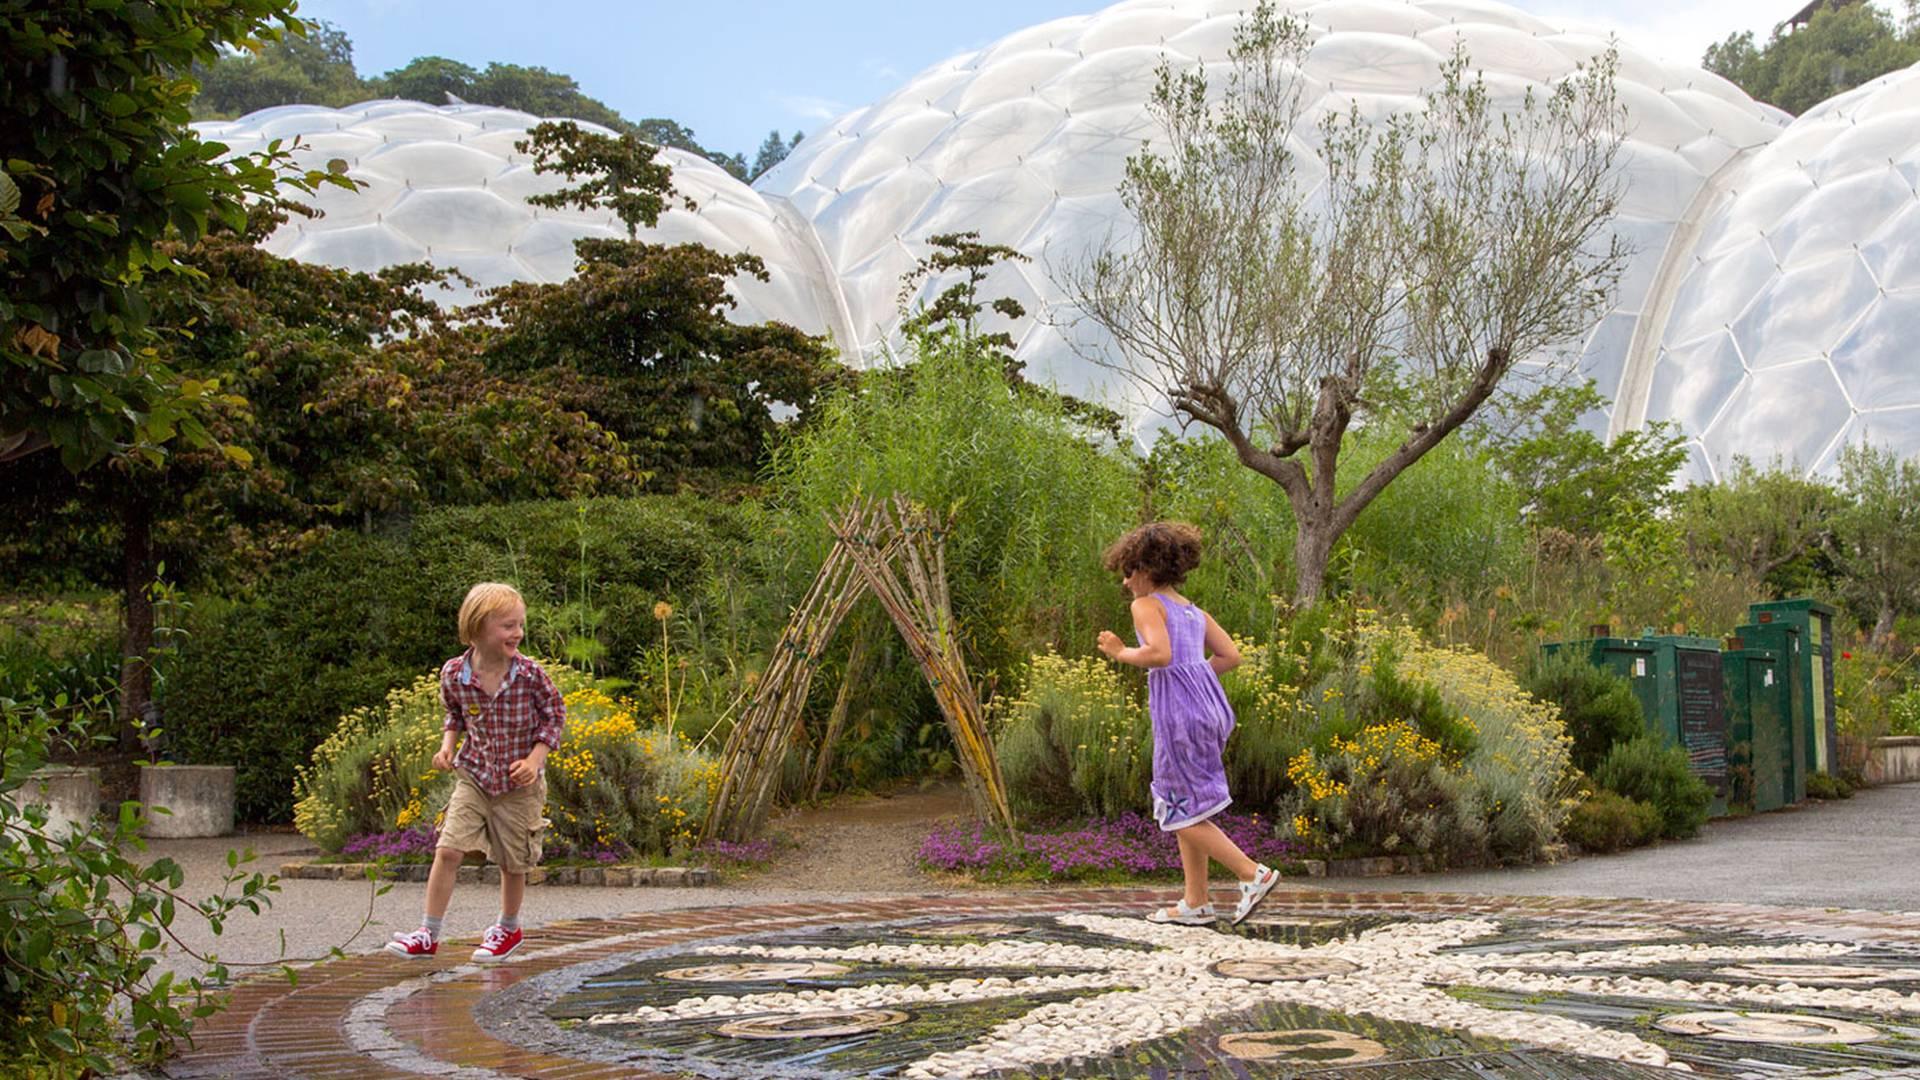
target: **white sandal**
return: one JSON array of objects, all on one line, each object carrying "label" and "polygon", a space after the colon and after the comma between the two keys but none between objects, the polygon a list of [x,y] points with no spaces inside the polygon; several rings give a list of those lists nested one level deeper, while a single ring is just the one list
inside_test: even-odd
[{"label": "white sandal", "polygon": [[1280,880],[1279,872],[1262,865],[1257,867],[1255,878],[1251,881],[1239,883],[1240,897],[1231,920],[1231,925],[1237,925],[1250,915]]},{"label": "white sandal", "polygon": [[1171,924],[1197,926],[1210,926],[1217,920],[1218,916],[1212,903],[1204,904],[1197,908],[1189,907],[1183,897],[1172,910],[1164,907],[1157,908],[1146,915],[1147,921],[1160,924]]}]

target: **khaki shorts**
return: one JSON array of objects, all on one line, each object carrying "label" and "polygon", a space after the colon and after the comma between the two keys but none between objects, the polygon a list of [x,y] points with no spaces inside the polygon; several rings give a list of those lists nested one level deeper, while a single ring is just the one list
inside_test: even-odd
[{"label": "khaki shorts", "polygon": [[437,846],[466,852],[477,851],[490,856],[504,873],[521,873],[536,867],[541,860],[543,832],[548,824],[543,815],[547,792],[544,775],[531,785],[519,787],[499,796],[490,796],[462,772],[457,777],[446,810]]}]

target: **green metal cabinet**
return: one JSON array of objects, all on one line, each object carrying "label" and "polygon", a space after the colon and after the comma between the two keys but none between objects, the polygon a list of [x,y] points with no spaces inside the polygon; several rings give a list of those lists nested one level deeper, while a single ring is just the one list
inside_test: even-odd
[{"label": "green metal cabinet", "polygon": [[1748,647],[1743,639],[1721,656],[1726,695],[1729,739],[1730,802],[1760,813],[1799,802],[1804,796],[1803,754],[1793,731],[1793,682],[1779,653],[1772,649]]},{"label": "green metal cabinet", "polygon": [[1807,771],[1832,773],[1837,766],[1837,706],[1834,687],[1833,619],[1835,608],[1808,598],[1750,604],[1751,625],[1737,631],[1743,640],[1758,642],[1747,632],[1755,627],[1789,626],[1798,636],[1798,651],[1787,658],[1808,711],[1805,726],[1799,729]]}]

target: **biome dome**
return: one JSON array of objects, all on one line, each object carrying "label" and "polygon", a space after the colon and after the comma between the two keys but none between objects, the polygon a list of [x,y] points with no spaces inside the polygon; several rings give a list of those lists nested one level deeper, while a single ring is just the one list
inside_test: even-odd
[{"label": "biome dome", "polygon": [[[558,282],[574,274],[576,239],[625,236],[624,226],[609,212],[531,207],[525,199],[568,186],[562,175],[535,173],[529,156],[513,148],[540,119],[519,111],[475,105],[431,106],[411,101],[375,101],[340,109],[295,105],[260,110],[233,121],[196,124],[201,135],[245,154],[275,139],[299,142],[296,160],[311,168],[339,158],[362,187],[357,193],[329,186],[304,201],[325,213],[319,219],[292,218],[262,246],[278,255],[359,271],[416,261],[459,270],[477,284],[437,294],[444,303],[467,303],[482,289],[515,281]],[[690,212],[677,205],[640,238],[661,243],[697,242],[727,254],[749,251],[765,260],[770,281],[738,278],[729,286],[739,303],[733,317],[741,322],[782,321],[814,334],[830,329],[820,314],[833,305],[824,274],[795,231],[778,221],[758,194],[717,166],[696,155],[669,148],[660,154],[672,166],[676,193],[693,199],[698,208]],[[606,128],[583,123],[585,129],[612,135]]]},{"label": "biome dome", "polygon": [[1920,366],[1913,353],[1920,336],[1920,64],[1868,83],[1809,110],[1776,139],[1730,173],[1715,193],[1674,295],[1650,374],[1644,417],[1677,421],[1694,450],[1688,474],[1696,481],[1722,475],[1737,455],[1830,473],[1841,445],[1866,439],[1904,455],[1920,454]]},{"label": "biome dome", "polygon": [[[1920,329],[1915,163],[1920,151],[1920,75],[1898,72],[1793,119],[1711,73],[1619,47],[1618,90],[1629,120],[1621,157],[1626,197],[1613,227],[1634,249],[1612,311],[1572,350],[1614,406],[1598,420],[1617,432],[1656,419],[1679,421],[1695,447],[1691,476],[1708,477],[1737,453],[1827,468],[1840,441],[1862,435],[1920,451],[1920,377],[1892,350],[1900,331]],[[828,124],[749,188],[700,158],[668,150],[678,188],[701,204],[697,214],[671,209],[647,239],[692,240],[764,257],[774,280],[738,284],[740,321],[774,318],[832,336],[850,364],[881,363],[900,348],[899,283],[940,233],[972,230],[1033,260],[995,268],[982,295],[1017,298],[1029,313],[1015,322],[988,315],[986,328],[1010,332],[1030,375],[1126,408],[1141,433],[1158,421],[1115,375],[1086,359],[1102,343],[1090,323],[1075,323],[1057,273],[1129,223],[1117,193],[1126,160],[1157,134],[1145,109],[1159,64],[1222,66],[1248,0],[1130,0],[1092,14],[1040,24],[918,73],[890,96]],[[200,129],[240,150],[299,133],[310,161],[344,156],[368,191],[323,195],[326,219],[291,223],[267,242],[273,251],[362,270],[418,257],[460,268],[485,286],[515,279],[557,281],[570,273],[574,237],[617,234],[608,215],[529,209],[524,196],[561,186],[511,149],[534,118],[510,110],[376,101],[345,110],[285,106]],[[1308,115],[1357,103],[1376,118],[1415,104],[1458,41],[1499,94],[1546,87],[1610,47],[1605,35],[1562,27],[1492,0],[1282,0],[1281,9],[1308,22],[1315,41],[1303,64],[1313,100]],[[930,298],[951,281],[932,279],[910,303]]]}]

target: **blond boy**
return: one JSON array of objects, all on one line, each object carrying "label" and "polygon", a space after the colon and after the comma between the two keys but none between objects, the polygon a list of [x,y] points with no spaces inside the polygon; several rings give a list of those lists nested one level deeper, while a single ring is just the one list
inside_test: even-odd
[{"label": "blond boy", "polygon": [[460,641],[468,650],[444,663],[440,673],[441,699],[446,712],[442,743],[433,760],[434,768],[456,774],[427,887],[421,928],[396,935],[384,948],[403,957],[435,956],[460,864],[469,850],[491,855],[501,871],[500,915],[471,957],[477,961],[500,961],[511,955],[524,941],[519,916],[528,871],[540,862],[546,794],[544,763],[549,752],[560,745],[565,722],[564,699],[540,664],[518,653],[525,626],[525,604],[512,585],[481,582],[468,592],[458,615]]}]

